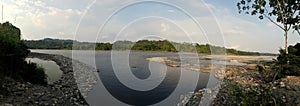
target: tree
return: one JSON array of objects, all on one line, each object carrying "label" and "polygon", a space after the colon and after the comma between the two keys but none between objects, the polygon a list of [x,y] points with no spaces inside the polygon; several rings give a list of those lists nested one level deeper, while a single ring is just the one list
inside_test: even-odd
[{"label": "tree", "polygon": [[300,0],[241,0],[241,1],[237,3],[238,8],[239,12],[240,13],[244,12],[245,14],[254,15],[258,15],[258,18],[261,19],[267,18],[270,21],[284,31],[285,43],[285,54],[288,55],[288,32],[292,29],[300,34],[299,29],[300,31]]},{"label": "tree", "polygon": [[[35,63],[27,63],[25,60],[29,53],[30,52],[24,42],[20,38],[21,30],[10,23],[8,22],[4,22],[6,23],[0,23],[0,82],[5,80],[2,78],[8,77],[13,78],[16,80],[21,80],[28,81],[32,83],[42,84],[46,84],[46,77],[45,73],[42,68],[38,67]],[[1,82],[0,84],[2,87]]]}]

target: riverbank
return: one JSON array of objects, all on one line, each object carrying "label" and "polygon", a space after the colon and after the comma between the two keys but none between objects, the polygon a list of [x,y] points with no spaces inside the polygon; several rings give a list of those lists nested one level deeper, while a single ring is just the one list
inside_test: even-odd
[{"label": "riverbank", "polygon": [[278,58],[275,56],[247,56],[231,55],[207,55],[205,56],[201,56],[200,60],[201,59],[210,60],[219,60],[230,61],[234,61],[242,63],[251,63],[255,62],[253,63],[260,61],[273,61],[271,60]]},{"label": "riverbank", "polygon": [[[37,58],[45,60],[51,60],[57,63],[60,67],[63,72],[62,77],[57,81],[52,84],[47,85],[43,86],[42,85],[32,84],[28,82],[21,82],[10,79],[3,86],[7,91],[5,95],[0,95],[0,105],[75,105],[86,106],[88,105],[84,98],[92,87],[92,85],[96,83],[96,78],[91,70],[95,70],[79,62],[63,56],[59,55],[48,54],[36,53],[30,53],[28,57],[31,58]],[[75,70],[79,69],[79,71],[73,71],[73,68],[75,68]],[[88,70],[86,68],[91,71],[84,72],[84,70]],[[84,84],[81,79],[85,79]],[[83,75],[82,77],[78,77],[79,75]],[[76,65],[77,67],[72,67]],[[75,75],[77,79],[74,78]],[[81,83],[77,82],[81,81]]]},{"label": "riverbank", "polygon": [[214,87],[206,89],[202,89],[192,94],[188,94],[188,100],[183,101],[181,105],[190,106],[198,105],[201,101],[201,97],[205,94],[213,94],[213,92],[217,92],[217,96],[209,96],[205,97],[213,100],[211,105],[215,106],[226,105],[279,105],[296,106],[300,106],[300,76],[288,76],[284,78],[279,79],[272,82],[273,76],[271,70],[262,65],[257,67],[264,67],[264,70],[260,70],[257,68],[250,67],[246,65],[244,66],[227,66],[224,78],[221,84],[220,90],[218,91]]},{"label": "riverbank", "polygon": [[[147,58],[145,59],[151,62],[156,62],[163,63],[170,67],[180,67],[190,71],[196,71],[201,72],[208,73],[215,69],[218,70],[223,69],[219,67],[225,67],[222,65],[234,65],[238,66],[242,65],[246,65],[247,68],[251,69],[255,69],[257,64],[257,63],[272,62],[272,61],[277,58],[274,56],[248,56],[226,55],[207,55],[203,56],[200,56],[198,60],[198,58],[189,58],[195,62],[188,62],[190,63],[185,62],[181,62],[179,58],[161,57],[155,57]],[[205,60],[208,62],[203,62],[203,60]],[[202,63],[201,61],[202,59]]]}]

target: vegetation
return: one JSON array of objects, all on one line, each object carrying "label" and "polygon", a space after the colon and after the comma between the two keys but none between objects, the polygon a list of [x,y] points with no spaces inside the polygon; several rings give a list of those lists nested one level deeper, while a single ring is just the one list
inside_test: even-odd
[{"label": "vegetation", "polygon": [[241,51],[233,49],[227,49],[224,47],[215,46],[207,44],[203,45],[201,45],[197,43],[184,43],[170,42],[166,40],[141,40],[136,42],[128,41],[117,41],[113,43],[95,43],[81,42],[70,40],[64,40],[45,38],[47,39],[33,41],[35,40],[26,41],[25,44],[31,49],[67,49],[72,50],[70,49],[77,50],[128,50],[149,51],[156,51],[177,52],[195,52],[203,54],[224,54],[226,53],[232,55],[275,55],[273,54],[262,54],[257,52],[253,52]]},{"label": "vegetation", "polygon": [[[289,46],[288,48],[290,52],[289,55],[286,55],[284,51],[286,50],[282,49],[280,50],[280,54],[277,58],[276,64],[273,68],[278,72],[275,73],[277,73],[275,77],[277,77],[276,79],[284,77],[287,75],[300,75],[300,43],[298,43],[294,46]],[[289,60],[289,63],[286,63],[287,60]]]},{"label": "vegetation", "polygon": [[37,41],[32,40],[26,41],[26,45],[32,49],[70,49],[73,45],[73,40],[61,40],[55,39],[45,38],[45,39]]},{"label": "vegetation", "polygon": [[259,88],[250,88],[246,89],[242,88],[239,86],[235,84],[230,83],[226,86],[228,87],[228,91],[230,95],[229,97],[228,95],[228,99],[232,105],[236,103],[238,104],[236,105],[247,106],[272,106],[283,105],[283,103],[281,99],[275,97],[275,96],[269,88],[262,88],[262,90],[260,91],[256,90]]},{"label": "vegetation", "polygon": [[8,77],[17,80],[21,80],[28,81],[32,83],[42,84],[46,84],[46,76],[43,70],[43,69],[37,67],[36,64],[32,63],[27,63],[25,60],[29,53],[28,47],[25,45],[24,41],[20,40],[20,29],[14,26],[11,23],[7,22],[6,23],[0,24],[0,72],[0,79],[2,80],[0,83]]},{"label": "vegetation", "polygon": [[[270,21],[284,31],[285,41],[285,54],[288,55],[288,33],[291,28],[295,31],[297,31],[300,36],[300,33],[300,4],[299,6],[300,0],[241,0],[241,1],[237,3],[239,13],[244,12],[247,14],[254,15],[258,15],[258,18],[261,19],[267,18]],[[287,62],[289,61],[288,59]]]}]

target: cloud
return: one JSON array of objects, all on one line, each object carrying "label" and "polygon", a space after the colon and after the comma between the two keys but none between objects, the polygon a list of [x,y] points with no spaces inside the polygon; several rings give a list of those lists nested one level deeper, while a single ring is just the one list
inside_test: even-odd
[{"label": "cloud", "polygon": [[[135,7],[117,14],[110,21],[99,35],[98,34],[102,25],[104,24],[106,19],[116,10],[123,6],[138,1],[136,0],[82,0],[74,2],[73,0],[46,0],[42,1],[28,0],[2,0],[0,3],[4,5],[4,20],[9,21],[13,23],[16,16],[16,22],[13,24],[22,29],[22,38],[29,39],[39,39],[47,37],[50,37],[66,39],[74,39],[82,41],[95,41],[98,36],[98,41],[114,41],[118,33],[120,33],[119,40],[133,40],[140,39],[148,35],[156,35],[162,38],[178,42],[192,42],[204,44],[209,43],[214,45],[223,46],[242,49],[246,50],[268,52],[277,52],[278,47],[282,47],[284,43],[281,30],[270,22],[259,21],[255,19],[245,18],[244,15],[235,15],[238,13],[234,10],[230,10],[227,6],[235,6],[235,4],[230,5],[226,4],[222,5],[212,2],[203,2],[195,0],[174,0],[172,1],[162,0],[179,7],[192,16],[191,18],[181,11],[168,5],[152,5],[151,3],[140,5],[135,5]],[[299,41],[299,36],[295,34],[291,34],[290,43],[293,44]],[[124,27],[131,22],[141,18],[145,18],[135,22],[125,28]],[[94,6],[90,4],[95,3]],[[122,32],[119,31],[124,28]],[[211,13],[212,11],[216,16]]]},{"label": "cloud", "polygon": [[235,46],[226,47],[228,48],[235,49],[239,49],[240,45],[233,45]]},{"label": "cloud", "polygon": [[[13,1],[10,1],[0,2],[4,4],[4,11],[5,21],[9,21],[22,29],[22,38],[29,39],[40,39],[45,37],[64,38],[72,38],[71,34],[72,35],[74,35],[76,24],[78,23],[80,16],[83,13],[79,10],[71,9],[61,9],[47,5],[47,4],[41,1],[21,0],[17,0]],[[16,21],[14,20],[15,18],[16,16]]]},{"label": "cloud", "polygon": [[161,32],[163,33],[169,31],[169,29],[170,29],[168,24],[163,22],[161,24]]},{"label": "cloud", "polygon": [[174,10],[167,10],[168,12],[173,13],[176,11]]}]

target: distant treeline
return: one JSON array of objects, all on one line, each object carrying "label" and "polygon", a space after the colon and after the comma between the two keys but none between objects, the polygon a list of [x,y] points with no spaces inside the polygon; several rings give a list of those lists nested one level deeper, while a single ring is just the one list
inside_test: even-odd
[{"label": "distant treeline", "polygon": [[72,40],[65,40],[46,38],[42,40],[29,40],[25,42],[27,46],[31,49],[67,49],[72,50],[70,49],[77,50],[127,50],[148,51],[156,51],[177,52],[195,52],[205,54],[222,54],[226,53],[232,55],[274,55],[272,54],[268,54],[264,53],[254,52],[241,51],[233,49],[228,49],[224,47],[215,46],[207,44],[203,45],[202,45],[195,43],[184,43],[170,42],[166,40],[140,40],[136,42],[128,41],[117,41],[113,43],[100,43],[80,42]]}]

